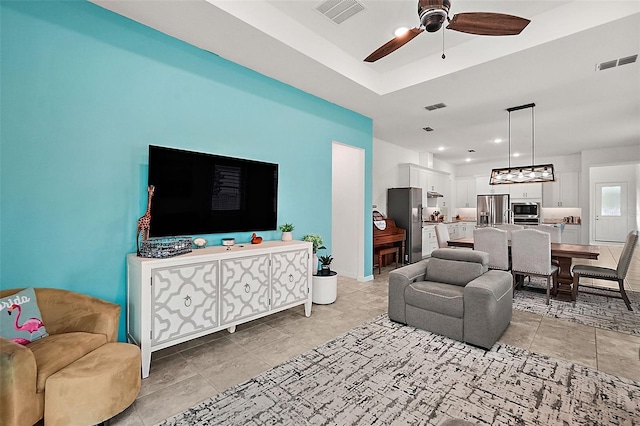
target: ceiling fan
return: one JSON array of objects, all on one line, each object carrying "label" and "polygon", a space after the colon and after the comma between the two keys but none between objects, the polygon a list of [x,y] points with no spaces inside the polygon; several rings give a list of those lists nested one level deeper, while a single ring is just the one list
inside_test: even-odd
[{"label": "ceiling fan", "polygon": [[374,62],[390,54],[410,41],[424,31],[434,32],[439,31],[446,19],[450,24],[445,28],[465,33],[480,35],[500,36],[509,35],[517,35],[529,24],[530,20],[507,14],[483,12],[471,12],[455,14],[452,19],[449,18],[450,0],[418,0],[418,13],[420,21],[420,26],[409,30],[405,33],[392,39],[370,54],[364,61],[369,62]]}]

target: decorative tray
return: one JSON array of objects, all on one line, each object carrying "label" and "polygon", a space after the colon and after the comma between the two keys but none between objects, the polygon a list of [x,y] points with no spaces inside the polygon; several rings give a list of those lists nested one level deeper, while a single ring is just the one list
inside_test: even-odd
[{"label": "decorative tray", "polygon": [[192,251],[192,237],[167,237],[165,238],[150,238],[141,242],[140,257],[153,258],[163,258],[175,256],[182,254],[188,253]]}]

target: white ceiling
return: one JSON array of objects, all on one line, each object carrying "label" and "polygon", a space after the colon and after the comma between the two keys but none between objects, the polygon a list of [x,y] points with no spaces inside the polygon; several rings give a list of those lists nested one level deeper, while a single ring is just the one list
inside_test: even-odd
[{"label": "white ceiling", "polygon": [[[535,102],[535,158],[574,154],[583,150],[614,146],[640,145],[640,62],[599,71],[596,64],[637,54],[640,50],[640,4],[639,0],[514,1],[452,0],[450,15],[460,12],[500,12],[524,17],[532,21],[519,36],[499,37],[474,36],[443,29],[436,33],[423,33],[399,50],[373,64],[363,62],[363,58],[393,37],[393,30],[399,26],[418,27],[417,0],[358,0],[366,9],[338,25],[315,10],[321,0],[285,0],[92,0],[96,4],[278,80],[372,118],[375,138],[420,152],[429,151],[437,158],[455,164],[464,164],[466,156],[476,162],[507,161],[508,119],[506,108]],[[532,140],[531,109],[511,113],[512,151],[525,154],[518,164],[530,164]],[[429,112],[423,106],[444,102],[448,107]],[[494,138],[503,138],[505,143],[495,144]],[[427,126],[436,130],[428,133],[421,129]],[[442,60],[443,36],[446,59]]]}]

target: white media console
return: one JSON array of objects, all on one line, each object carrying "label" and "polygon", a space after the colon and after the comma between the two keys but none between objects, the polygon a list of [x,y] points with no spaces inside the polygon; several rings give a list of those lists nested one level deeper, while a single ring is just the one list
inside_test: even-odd
[{"label": "white media console", "polygon": [[127,330],[128,340],[140,346],[142,359],[142,377],[146,378],[149,373],[152,352],[224,329],[234,332],[237,325],[299,305],[304,304],[307,318],[311,313],[312,243],[299,241],[267,241],[257,245],[243,244],[230,247],[216,246],[197,249],[190,253],[174,257],[159,259],[138,257],[134,254],[127,255]]}]

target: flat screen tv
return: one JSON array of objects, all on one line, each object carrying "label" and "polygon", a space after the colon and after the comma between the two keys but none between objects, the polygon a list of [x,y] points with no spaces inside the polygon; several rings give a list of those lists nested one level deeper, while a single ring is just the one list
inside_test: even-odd
[{"label": "flat screen tv", "polygon": [[278,165],[276,164],[149,145],[148,184],[155,186],[151,207],[150,235],[155,237],[252,231],[276,230],[277,217]]}]

